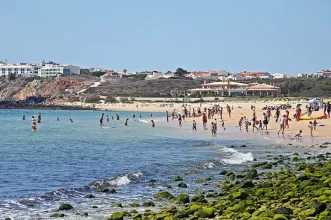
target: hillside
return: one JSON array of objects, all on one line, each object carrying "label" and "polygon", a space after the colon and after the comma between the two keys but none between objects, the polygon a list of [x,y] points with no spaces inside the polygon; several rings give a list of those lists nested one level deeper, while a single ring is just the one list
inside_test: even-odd
[{"label": "hillside", "polygon": [[96,94],[106,96],[113,96],[136,97],[168,97],[175,94],[179,95],[184,94],[185,91],[189,89],[201,87],[201,84],[203,84],[203,80],[197,80],[175,79],[168,79],[146,80],[141,80],[129,78],[123,78],[121,79],[114,79],[114,80],[102,83],[101,85],[95,88],[89,88],[86,92],[86,94]]}]

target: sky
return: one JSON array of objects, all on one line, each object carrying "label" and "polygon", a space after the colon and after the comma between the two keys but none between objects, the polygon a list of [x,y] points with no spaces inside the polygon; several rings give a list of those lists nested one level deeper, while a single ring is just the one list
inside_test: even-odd
[{"label": "sky", "polygon": [[0,0],[0,60],[7,59],[9,63],[25,62],[38,63],[43,60],[76,65],[83,67],[100,67],[119,70],[126,69],[130,72],[148,70],[172,71],[179,67],[189,70],[226,70],[234,73],[242,71],[267,71],[273,73],[278,72],[293,75],[300,73],[314,73],[322,69],[331,68],[331,0],[325,0],[161,0],[14,0]]}]

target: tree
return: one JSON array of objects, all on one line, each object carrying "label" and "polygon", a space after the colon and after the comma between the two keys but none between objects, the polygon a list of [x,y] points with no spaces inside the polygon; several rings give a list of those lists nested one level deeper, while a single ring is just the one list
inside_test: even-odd
[{"label": "tree", "polygon": [[127,73],[127,69],[124,69],[123,72],[126,73]]},{"label": "tree", "polygon": [[89,69],[80,69],[80,74],[89,75],[91,74]]},{"label": "tree", "polygon": [[185,70],[182,68],[177,68],[176,73],[175,71],[174,76],[181,77],[187,77],[185,76],[189,74],[187,70]]}]

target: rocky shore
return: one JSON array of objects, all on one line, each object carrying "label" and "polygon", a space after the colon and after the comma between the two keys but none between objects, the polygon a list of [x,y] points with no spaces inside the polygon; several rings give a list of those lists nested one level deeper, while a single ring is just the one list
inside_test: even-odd
[{"label": "rocky shore", "polygon": [[88,106],[77,106],[71,105],[73,106],[65,105],[61,105],[49,103],[50,104],[39,103],[23,101],[0,101],[0,109],[35,109],[54,110],[95,110],[95,108]]},{"label": "rocky shore", "polygon": [[[185,182],[185,176],[179,176],[171,177],[171,183],[165,186],[149,200],[139,203],[124,204],[115,203],[110,206],[122,211],[113,212],[106,220],[137,219],[154,219],[159,220],[164,219],[168,220],[177,219],[235,219],[268,220],[313,219],[324,220],[331,219],[331,153],[312,155],[308,152],[301,155],[295,153],[291,155],[268,155],[266,160],[253,162],[246,170],[235,172],[228,170],[223,170],[219,173],[223,180],[217,184],[211,184],[211,180],[217,177],[209,177],[195,180],[201,186],[197,195],[195,189],[190,190],[191,194],[180,194],[176,195],[173,189],[190,188]],[[87,212],[77,213],[70,204],[62,204],[52,217],[62,217],[73,214],[84,216],[88,216]],[[114,194],[117,190],[103,189],[97,189],[95,195],[89,194],[84,197],[92,200],[100,190]],[[153,179],[149,181],[151,186],[159,180]],[[322,145],[326,146],[331,144],[327,142]]]}]

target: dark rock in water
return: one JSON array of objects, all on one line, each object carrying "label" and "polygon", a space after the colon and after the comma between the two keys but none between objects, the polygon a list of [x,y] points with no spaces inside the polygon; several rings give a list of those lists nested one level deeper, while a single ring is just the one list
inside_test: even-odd
[{"label": "dark rock in water", "polygon": [[317,214],[321,213],[322,212],[327,208],[325,203],[317,203],[313,205],[313,208],[315,208]]},{"label": "dark rock in water", "polygon": [[111,216],[111,218],[106,219],[108,220],[123,220],[124,217],[122,213],[120,212],[114,212]]},{"label": "dark rock in water", "polygon": [[180,204],[185,204],[190,202],[189,196],[186,194],[179,194],[177,197],[177,202]]},{"label": "dark rock in water", "polygon": [[129,206],[132,207],[139,207],[140,206],[139,203],[133,202],[134,203],[130,203]]},{"label": "dark rock in water", "polygon": [[138,213],[138,211],[134,209],[133,209],[129,212],[133,214],[135,213]]},{"label": "dark rock in water", "polygon": [[133,219],[142,219],[142,215],[141,214],[137,214],[133,216]]},{"label": "dark rock in water", "polygon": [[229,172],[226,170],[224,170],[220,172],[220,175],[225,175]]},{"label": "dark rock in water", "polygon": [[161,200],[162,199],[171,199],[175,197],[170,193],[165,191],[162,191],[154,195],[154,198],[157,199]]},{"label": "dark rock in water", "polygon": [[66,216],[62,213],[55,213],[50,216],[51,217],[57,217],[55,218],[64,217]]},{"label": "dark rock in water", "polygon": [[72,207],[71,204],[67,203],[64,203],[60,205],[59,210],[69,210],[73,209],[73,205]]},{"label": "dark rock in water", "polygon": [[158,180],[155,179],[152,179],[148,182],[153,183],[154,183]]},{"label": "dark rock in water", "polygon": [[118,193],[117,192],[115,189],[111,189],[110,191],[109,189],[109,193],[114,194]]},{"label": "dark rock in water", "polygon": [[168,189],[172,189],[173,187],[170,185],[166,184],[164,187]]},{"label": "dark rock in water", "polygon": [[254,183],[251,181],[245,181],[241,184],[241,188],[249,188],[254,187]]},{"label": "dark rock in water", "polygon": [[248,147],[245,145],[246,144],[239,146],[241,147]]},{"label": "dark rock in water", "polygon": [[99,207],[97,206],[92,206],[93,209],[94,207],[94,209]]},{"label": "dark rock in water", "polygon": [[279,207],[281,208],[277,208],[274,212],[277,214],[282,214],[289,215],[293,214],[293,210],[289,208],[285,207]]},{"label": "dark rock in water", "polygon": [[8,217],[6,218],[4,219],[6,220],[12,220]]},{"label": "dark rock in water", "polygon": [[85,198],[93,198],[96,197],[91,194],[88,194],[83,197]]},{"label": "dark rock in water", "polygon": [[97,192],[106,193],[110,192],[109,191],[109,189],[107,188],[98,188],[94,190]]},{"label": "dark rock in water", "polygon": [[177,186],[181,188],[187,188],[187,184],[183,183],[185,182],[180,182]]},{"label": "dark rock in water", "polygon": [[26,205],[30,207],[34,207],[36,205],[32,202],[28,202]]},{"label": "dark rock in water", "polygon": [[131,217],[132,216],[130,212],[126,211],[124,211],[123,214],[124,217]]},{"label": "dark rock in water", "polygon": [[155,207],[155,204],[151,201],[147,201],[149,202],[145,202],[144,201],[143,206],[148,207]]},{"label": "dark rock in water", "polygon": [[266,161],[262,162],[259,162],[251,165],[251,166],[257,168],[255,167],[260,167],[268,164],[268,162]]},{"label": "dark rock in water", "polygon": [[247,170],[246,178],[249,179],[254,179],[258,177],[258,173],[256,169],[252,169],[248,171]]},{"label": "dark rock in water", "polygon": [[193,196],[191,200],[191,202],[202,203],[207,203],[208,202],[205,198],[203,194],[199,194],[194,196]]},{"label": "dark rock in water", "polygon": [[85,212],[81,214],[81,216],[88,217],[88,212]]},{"label": "dark rock in water", "polygon": [[183,181],[183,180],[180,176],[176,176],[171,179],[174,181]]},{"label": "dark rock in water", "polygon": [[120,203],[113,203],[111,207],[116,207],[123,208],[123,205]]}]

